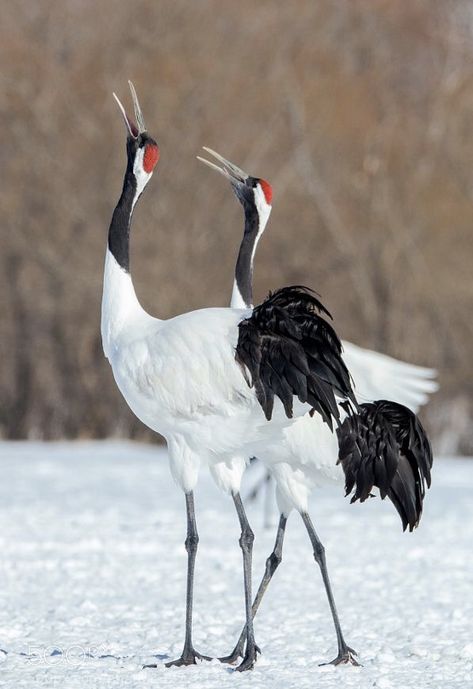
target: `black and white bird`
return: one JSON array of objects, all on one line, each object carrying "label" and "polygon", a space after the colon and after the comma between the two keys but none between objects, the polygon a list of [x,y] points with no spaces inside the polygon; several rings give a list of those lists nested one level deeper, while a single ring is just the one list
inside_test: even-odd
[{"label": "black and white bird", "polygon": [[[421,516],[425,485],[430,485],[431,452],[429,442],[419,421],[413,412],[437,389],[434,370],[411,365],[343,341],[343,357],[353,379],[359,407],[354,414],[349,408],[344,421],[336,430],[321,417],[306,414],[284,431],[284,441],[266,445],[258,456],[264,461],[276,483],[280,517],[275,546],[266,563],[266,570],[253,605],[253,615],[257,610],[270,580],[281,560],[284,535],[288,516],[293,508],[301,514],[313,546],[315,559],[321,570],[337,634],[338,654],[333,663],[357,663],[354,651],[346,644],[341,629],[329,581],[323,546],[315,531],[308,512],[308,498],[314,488],[328,482],[345,482],[347,495],[354,490],[353,500],[366,500],[377,486],[382,498],[389,496],[401,517],[404,529],[416,527]],[[266,180],[251,176],[209,148],[204,148],[219,164],[197,156],[201,161],[227,178],[244,210],[244,230],[237,261],[231,302],[232,306],[253,308],[252,286],[253,265],[257,244],[264,231],[271,212],[272,188]],[[235,648],[224,660],[234,662],[244,653],[244,629]],[[390,400],[373,401],[387,396]]]},{"label": "black and white bird", "polygon": [[291,287],[279,290],[254,309],[228,308],[209,308],[186,313],[167,320],[154,318],[144,310],[137,298],[130,273],[129,248],[132,214],[137,202],[151,178],[159,158],[158,144],[147,132],[135,90],[130,82],[136,122],[130,118],[116,96],[127,130],[127,161],[122,193],[113,214],[109,230],[104,273],[101,328],[104,352],[110,363],[116,383],[129,406],[139,419],[166,439],[172,475],[185,494],[187,517],[186,547],[188,555],[185,643],[181,657],[169,664],[188,665],[203,657],[194,648],[192,640],[193,577],[198,538],[194,510],[194,490],[201,465],[209,466],[219,485],[232,495],[240,523],[245,592],[246,650],[239,671],[253,667],[257,651],[252,624],[251,560],[253,535],[244,510],[235,478],[248,457],[257,454],[268,443],[283,442],[284,431],[309,409],[331,423],[340,417],[339,400],[355,404],[348,372],[341,356],[341,345],[333,328],[323,316],[326,311],[317,298],[306,289]]}]

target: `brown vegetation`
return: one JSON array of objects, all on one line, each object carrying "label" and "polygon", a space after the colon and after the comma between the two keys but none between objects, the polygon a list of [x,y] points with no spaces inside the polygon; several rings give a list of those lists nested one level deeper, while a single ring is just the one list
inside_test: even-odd
[{"label": "brown vegetation", "polygon": [[132,3],[83,0],[12,1],[2,8],[0,95],[1,125],[1,386],[0,433],[5,437],[145,436],[146,431],[124,406],[102,354],[99,327],[102,268],[108,222],[120,190],[124,161],[124,131],[111,91],[127,99],[127,78],[134,79],[151,133],[158,139],[162,156],[158,171],[135,215],[132,269],[139,297],[150,311],[164,317],[193,308],[227,303],[241,226],[240,210],[226,185],[194,160],[202,145],[210,145],[254,174],[269,178],[275,190],[273,216],[257,260],[256,295],[261,298],[270,288],[294,282],[315,286],[335,316],[338,330],[345,338],[439,370],[442,389],[425,414],[442,450],[473,450],[472,416],[473,198],[473,12],[469,0],[390,0],[269,2],[202,0],[136,0]]}]

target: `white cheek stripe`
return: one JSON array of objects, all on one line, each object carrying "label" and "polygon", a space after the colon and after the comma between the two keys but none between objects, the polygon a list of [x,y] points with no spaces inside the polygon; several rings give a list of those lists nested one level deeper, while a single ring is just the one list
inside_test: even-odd
[{"label": "white cheek stripe", "polygon": [[259,219],[259,223],[258,232],[255,240],[251,257],[251,266],[253,263],[255,254],[258,243],[264,231],[272,209],[272,206],[267,203],[264,193],[260,185],[258,184],[255,189],[254,193],[255,203]]},{"label": "white cheek stripe", "polygon": [[152,175],[152,172],[148,173],[144,170],[143,165],[143,161],[145,149],[144,147],[139,148],[136,154],[133,170],[137,184],[136,193],[132,205],[132,212],[137,201],[144,189],[149,180]]}]

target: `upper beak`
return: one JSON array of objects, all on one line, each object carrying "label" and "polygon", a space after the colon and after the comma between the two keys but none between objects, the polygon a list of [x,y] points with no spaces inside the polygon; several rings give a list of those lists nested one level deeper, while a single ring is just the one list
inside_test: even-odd
[{"label": "upper beak", "polygon": [[132,97],[135,117],[136,123],[128,116],[122,104],[114,92],[113,95],[119,107],[124,119],[129,135],[136,139],[142,133],[146,132],[146,128],[143,116],[136,92],[132,82],[128,81]]},{"label": "upper beak", "polygon": [[222,165],[222,167],[197,155],[197,159],[213,169],[219,172],[231,182],[234,183],[245,183],[250,175],[242,170],[219,154],[207,147],[203,147],[204,150],[218,160]]}]

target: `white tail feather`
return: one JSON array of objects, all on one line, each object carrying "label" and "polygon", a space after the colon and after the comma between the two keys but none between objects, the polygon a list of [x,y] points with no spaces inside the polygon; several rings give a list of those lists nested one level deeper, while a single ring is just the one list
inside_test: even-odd
[{"label": "white tail feather", "polygon": [[360,402],[373,401],[379,399],[387,399],[404,405],[415,412],[428,401],[430,395],[438,390],[438,384],[435,379],[436,375],[435,369],[418,366],[397,360],[389,356],[361,348],[351,343],[343,341],[344,352],[343,357],[354,379],[356,395]]}]

